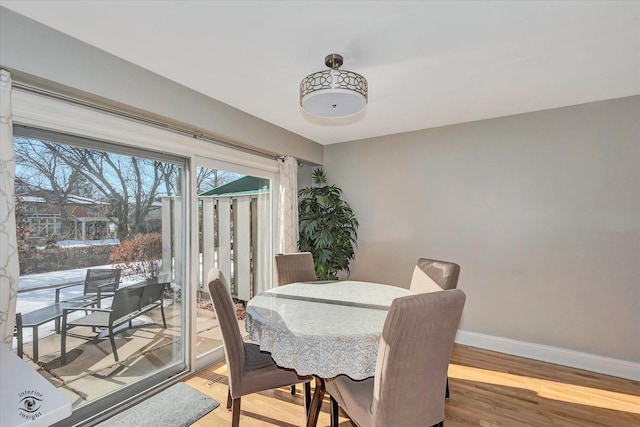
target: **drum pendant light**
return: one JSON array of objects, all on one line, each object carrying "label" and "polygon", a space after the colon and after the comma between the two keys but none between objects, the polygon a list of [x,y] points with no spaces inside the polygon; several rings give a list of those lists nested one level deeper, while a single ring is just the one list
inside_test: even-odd
[{"label": "drum pendant light", "polygon": [[366,79],[361,75],[354,72],[339,69],[343,64],[343,57],[338,54],[331,54],[325,57],[325,65],[331,69],[313,73],[304,78],[300,84],[300,104],[303,109],[314,116],[330,118],[347,117],[357,114],[366,107],[368,100],[368,84]]}]

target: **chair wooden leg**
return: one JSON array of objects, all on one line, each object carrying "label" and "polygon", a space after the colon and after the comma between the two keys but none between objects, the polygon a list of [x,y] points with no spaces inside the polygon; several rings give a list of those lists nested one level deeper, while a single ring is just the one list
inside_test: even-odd
[{"label": "chair wooden leg", "polygon": [[311,386],[310,381],[304,383],[304,393],[305,407],[305,411],[308,417],[310,407],[311,405]]},{"label": "chair wooden leg", "polygon": [[331,396],[330,397],[330,401],[331,405],[330,410],[330,426],[333,427],[338,427],[339,425],[339,406],[336,400]]},{"label": "chair wooden leg", "polygon": [[307,427],[315,427],[317,424],[317,422],[325,392],[325,386],[324,379],[315,376],[315,389],[313,397],[309,411],[307,419]]},{"label": "chair wooden leg", "polygon": [[227,407],[226,405],[227,410],[231,410],[232,406],[232,400],[230,392],[230,388],[228,388],[228,394],[227,403]]},{"label": "chair wooden leg", "polygon": [[235,398],[237,399],[233,399],[232,418],[232,427],[238,427],[239,425],[240,411],[241,402],[241,398]]},{"label": "chair wooden leg", "polygon": [[290,386],[290,393],[293,397],[296,393],[296,386],[295,384]]}]

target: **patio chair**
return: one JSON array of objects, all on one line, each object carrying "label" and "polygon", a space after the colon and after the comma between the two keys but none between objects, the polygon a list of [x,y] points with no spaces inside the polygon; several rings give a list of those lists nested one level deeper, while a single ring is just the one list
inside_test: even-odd
[{"label": "patio chair", "polygon": [[[424,258],[419,258],[416,264],[409,289],[417,293],[435,292],[443,290],[456,289],[460,271],[460,265],[451,262],[435,260]],[[447,378],[445,394],[445,398],[449,398],[450,394],[449,387]]]},{"label": "patio chair", "polygon": [[[259,346],[255,344],[244,342],[241,335],[232,298],[226,281],[222,273],[216,269],[212,269],[208,275],[208,287],[222,335],[225,355],[229,374],[229,383],[227,409],[232,409],[232,426],[237,427],[239,424],[241,397],[256,392],[287,386],[305,381],[310,381],[311,377],[299,377],[295,370],[278,367],[271,357],[269,353],[260,351]],[[308,401],[307,395],[304,401]]]},{"label": "patio chair", "polygon": [[[111,308],[67,308],[63,311],[61,334],[61,363],[66,364],[66,338],[68,329],[77,326],[89,326],[93,328],[107,328],[115,362],[119,361],[115,339],[116,328],[126,323],[131,327],[133,319],[155,308],[161,308],[163,327],[167,328],[163,304],[162,295],[166,284],[155,279],[151,279],[146,281],[116,290]],[[67,315],[76,311],[83,311],[90,314],[75,320],[69,320]]]},{"label": "patio chair", "polygon": [[163,294],[166,287],[166,282],[159,281],[156,279],[149,279],[141,285],[144,288],[141,296],[139,312],[142,314],[156,308],[160,308],[162,317],[163,326],[166,330],[167,326],[163,302]]},{"label": "patio chair", "polygon": [[463,290],[451,290],[413,295],[395,299],[386,318],[379,346],[375,377],[356,382],[343,374],[326,380],[326,389],[350,417],[355,424],[361,427],[381,427],[401,425],[405,427],[443,426],[445,402],[442,398],[455,337],[466,298]]},{"label": "patio chair", "polygon": [[[66,300],[63,302],[82,301],[88,301],[95,300],[97,307],[101,307],[101,299],[113,296],[119,285],[121,273],[121,269],[87,269],[84,284],[83,295]],[[60,303],[60,290],[68,287],[77,286],[74,284],[62,286],[56,288],[56,293],[55,302]]]},{"label": "patio chair", "polygon": [[[90,326],[94,330],[97,328],[104,328],[108,329],[112,349],[116,363],[119,360],[115,340],[115,328],[127,322],[131,326],[132,315],[136,313],[139,309],[143,291],[143,287],[137,287],[131,286],[126,288],[118,289],[115,293],[111,308],[77,308],[65,309],[62,320],[61,335],[61,360],[62,364],[66,364],[66,338],[68,329],[77,326]],[[89,314],[83,317],[73,320],[68,320],[68,315],[75,311],[84,311]]]},{"label": "patio chair", "polygon": [[[284,253],[275,255],[275,262],[278,284],[278,286],[283,286],[292,283],[298,282],[313,281],[317,280],[313,257],[310,252],[300,252],[298,253]],[[296,394],[296,386],[292,384],[290,392],[292,396]],[[310,391],[310,383],[305,383],[305,392]]]}]

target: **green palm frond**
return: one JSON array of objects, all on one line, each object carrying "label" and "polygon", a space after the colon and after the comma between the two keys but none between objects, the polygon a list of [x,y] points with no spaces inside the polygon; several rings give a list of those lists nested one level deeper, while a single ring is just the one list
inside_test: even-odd
[{"label": "green palm frond", "polygon": [[315,186],[299,189],[299,212],[300,230],[298,246],[301,251],[308,251],[312,253],[314,258],[317,277],[321,280],[337,279],[339,272],[350,273],[349,264],[355,256],[354,248],[357,242],[357,229],[359,225],[355,215],[348,203],[342,200],[342,190],[334,185],[327,185],[327,179],[323,169],[316,169],[313,173],[313,179]]}]

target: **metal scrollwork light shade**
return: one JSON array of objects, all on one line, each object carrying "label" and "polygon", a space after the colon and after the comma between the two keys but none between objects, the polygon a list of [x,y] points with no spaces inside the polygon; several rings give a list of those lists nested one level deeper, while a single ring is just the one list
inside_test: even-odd
[{"label": "metal scrollwork light shade", "polygon": [[336,54],[330,54],[325,59],[325,63],[330,69],[313,73],[304,78],[300,84],[300,105],[307,112],[315,116],[331,118],[352,116],[360,112],[366,107],[368,100],[368,84],[366,79],[361,75],[351,71],[342,70],[338,69],[343,63],[343,56]]}]

